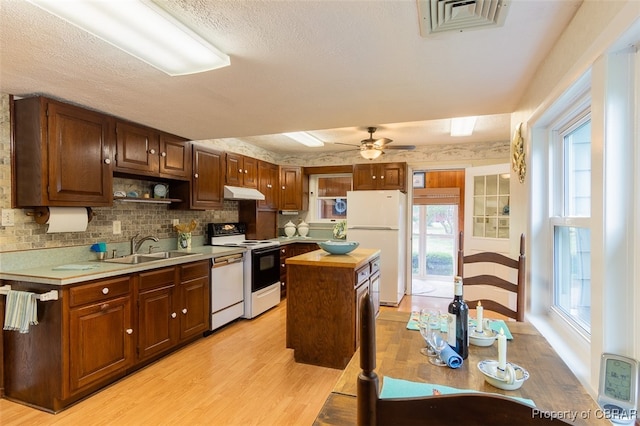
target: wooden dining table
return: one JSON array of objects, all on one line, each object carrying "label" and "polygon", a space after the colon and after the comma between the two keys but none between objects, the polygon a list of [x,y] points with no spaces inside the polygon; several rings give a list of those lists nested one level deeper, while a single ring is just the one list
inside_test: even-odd
[{"label": "wooden dining table", "polygon": [[[530,376],[519,389],[510,391],[499,389],[486,382],[485,377],[478,367],[480,360],[498,360],[497,342],[488,347],[470,346],[469,355],[460,368],[454,369],[432,365],[420,351],[426,344],[419,331],[407,329],[410,313],[387,310],[382,310],[376,320],[376,371],[382,388],[385,377],[457,388],[505,395],[533,400],[536,407],[534,414],[540,416],[554,416],[576,425],[610,425],[602,410],[543,336],[530,323],[508,321],[507,325],[513,337],[507,344],[507,360],[527,370]],[[358,349],[348,364],[315,420],[314,425],[356,425],[356,387],[357,377],[360,372],[360,353]]]}]

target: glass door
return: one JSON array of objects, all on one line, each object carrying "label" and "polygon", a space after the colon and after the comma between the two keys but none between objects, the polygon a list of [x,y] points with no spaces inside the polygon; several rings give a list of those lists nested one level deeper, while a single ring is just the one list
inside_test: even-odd
[{"label": "glass door", "polygon": [[413,205],[412,220],[412,293],[418,295],[422,294],[437,297],[452,297],[452,288],[453,277],[456,272],[456,258],[457,254],[456,237],[458,233],[458,205],[438,204],[436,205]]}]

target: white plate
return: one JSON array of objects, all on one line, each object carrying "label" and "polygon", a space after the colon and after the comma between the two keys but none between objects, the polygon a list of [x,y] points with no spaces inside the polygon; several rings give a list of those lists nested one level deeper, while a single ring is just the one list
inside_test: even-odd
[{"label": "white plate", "polygon": [[529,379],[529,374],[527,370],[513,363],[506,363],[511,365],[515,372],[515,379],[513,383],[508,383],[504,378],[500,378],[497,373],[498,361],[496,360],[483,360],[478,363],[478,368],[485,376],[486,381],[498,388],[505,390],[515,390],[521,387],[525,380]]},{"label": "white plate", "polygon": [[497,333],[492,330],[485,329],[482,334],[477,334],[474,329],[469,335],[469,340],[472,345],[484,347],[491,346],[495,341],[497,337]]}]

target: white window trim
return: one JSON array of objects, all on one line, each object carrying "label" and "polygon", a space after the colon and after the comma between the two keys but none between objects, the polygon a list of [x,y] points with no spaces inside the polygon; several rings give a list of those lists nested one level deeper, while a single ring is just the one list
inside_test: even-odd
[{"label": "white window trim", "polygon": [[[318,174],[309,176],[309,207],[307,219],[307,222],[313,223],[336,224],[336,219],[322,219],[318,217],[318,211],[317,204],[318,198],[317,194],[318,186],[318,178],[345,177],[352,177],[352,173],[337,173],[333,174]],[[353,186],[353,178],[352,180],[352,188]],[[330,198],[336,198],[335,196]]]}]

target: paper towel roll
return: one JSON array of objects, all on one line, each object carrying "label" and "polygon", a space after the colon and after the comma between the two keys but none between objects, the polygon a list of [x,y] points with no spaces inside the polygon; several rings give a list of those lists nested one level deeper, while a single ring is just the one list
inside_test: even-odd
[{"label": "paper towel roll", "polygon": [[47,233],[74,232],[86,231],[88,222],[88,215],[86,207],[49,207],[49,216]]}]

